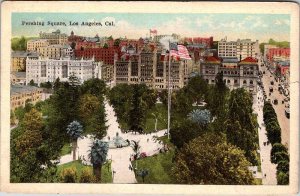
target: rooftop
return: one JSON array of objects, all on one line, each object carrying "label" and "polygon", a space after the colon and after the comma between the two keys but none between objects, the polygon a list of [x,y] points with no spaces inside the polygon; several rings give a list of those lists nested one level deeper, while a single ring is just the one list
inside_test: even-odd
[{"label": "rooftop", "polygon": [[11,85],[10,91],[11,95],[13,95],[21,93],[30,92],[38,90],[42,90],[43,89],[34,86],[30,86],[16,85]]},{"label": "rooftop", "polygon": [[222,59],[223,61],[221,62],[226,63],[238,63],[239,61],[237,57],[223,57]]},{"label": "rooftop", "polygon": [[38,53],[34,52],[20,51],[12,51],[11,56],[12,57],[28,57],[26,56],[31,57],[38,57]]},{"label": "rooftop", "polygon": [[10,73],[15,76],[17,78],[26,78],[26,72],[18,72],[14,71]]}]

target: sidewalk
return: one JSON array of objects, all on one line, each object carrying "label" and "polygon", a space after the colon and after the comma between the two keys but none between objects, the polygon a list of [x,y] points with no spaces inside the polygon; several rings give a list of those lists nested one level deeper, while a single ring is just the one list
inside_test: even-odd
[{"label": "sidewalk", "polygon": [[264,146],[264,143],[268,141],[266,134],[266,129],[264,125],[263,116],[263,104],[264,106],[263,99],[263,94],[262,90],[258,85],[258,91],[256,96],[254,100],[253,107],[254,112],[258,114],[257,119],[259,126],[258,130],[259,136],[260,157],[261,161],[262,183],[264,185],[275,185],[277,184],[276,173],[276,165],[271,163],[270,159],[270,155],[271,149],[272,148],[271,144],[267,145],[265,144]]}]

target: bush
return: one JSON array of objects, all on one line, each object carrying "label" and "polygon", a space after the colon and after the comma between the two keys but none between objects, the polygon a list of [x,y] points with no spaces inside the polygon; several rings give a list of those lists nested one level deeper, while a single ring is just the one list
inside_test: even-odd
[{"label": "bush", "polygon": [[288,173],[280,172],[277,174],[277,184],[280,185],[288,185],[289,183],[289,175]]},{"label": "bush", "polygon": [[79,180],[80,183],[91,183],[96,182],[95,176],[94,176],[92,172],[89,168],[85,168],[84,171],[83,169]]},{"label": "bush", "polygon": [[77,178],[77,172],[75,168],[72,167],[70,168],[63,169],[62,173],[61,171],[61,175],[60,178],[62,182],[67,183],[75,183]]},{"label": "bush", "polygon": [[268,139],[272,145],[276,143],[281,143],[281,129],[277,121],[273,121],[266,124],[266,128],[267,134]]},{"label": "bush", "polygon": [[276,164],[281,160],[278,160],[279,156],[278,158],[279,155],[282,156],[279,154],[277,153],[284,153],[288,155],[287,150],[287,148],[283,145],[280,143],[276,143],[272,146],[270,158],[272,163]]}]

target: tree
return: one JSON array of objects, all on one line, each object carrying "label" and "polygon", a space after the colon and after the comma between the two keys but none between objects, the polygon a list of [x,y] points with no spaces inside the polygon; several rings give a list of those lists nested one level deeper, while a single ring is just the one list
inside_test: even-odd
[{"label": "tree", "polygon": [[104,163],[106,160],[109,147],[108,143],[100,140],[96,139],[93,143],[90,150],[89,157],[93,166],[93,172],[98,182],[101,182],[101,168]]},{"label": "tree", "polygon": [[277,159],[281,157],[277,157],[281,155],[279,154],[276,155],[276,153],[286,153],[287,155],[287,148],[283,145],[280,143],[274,143],[272,147],[270,157],[271,155],[270,159],[272,163],[276,164],[280,161],[282,161]]},{"label": "tree", "polygon": [[273,121],[271,122],[266,124],[266,128],[267,134],[268,139],[272,145],[276,143],[281,143],[281,129],[277,121]]},{"label": "tree", "polygon": [[100,107],[100,102],[96,96],[89,94],[85,94],[80,98],[79,103],[79,115],[84,122],[87,122],[95,113],[99,111]]},{"label": "tree", "polygon": [[103,100],[103,96],[107,93],[106,85],[104,81],[97,78],[91,78],[93,79],[86,80],[80,87],[80,94],[82,95],[86,94],[90,94],[99,98],[100,102],[104,101]]},{"label": "tree", "polygon": [[70,137],[72,141],[72,146],[73,150],[72,148],[73,154],[73,161],[77,160],[76,159],[76,155],[77,143],[78,138],[81,137],[82,132],[83,132],[82,126],[78,121],[74,121],[70,123],[67,128],[67,132]]},{"label": "tree", "polygon": [[81,84],[80,79],[76,76],[74,72],[72,72],[68,79],[69,81],[70,86],[75,87],[75,86],[79,86]]},{"label": "tree", "polygon": [[139,145],[139,141],[132,140],[131,143],[132,150],[134,151],[134,160],[137,160],[138,159],[140,154],[140,150],[141,146]]},{"label": "tree", "polygon": [[61,175],[60,177],[62,182],[67,183],[75,183],[77,178],[77,173],[75,168],[71,167],[72,168],[67,168],[62,170]]},{"label": "tree", "polygon": [[74,50],[76,46],[76,42],[72,42],[71,45],[70,45],[73,50]]},{"label": "tree", "polygon": [[108,44],[106,42],[103,47],[105,49],[109,48],[108,47]]},{"label": "tree", "polygon": [[195,76],[190,79],[187,85],[187,96],[190,96],[194,103],[195,101],[197,104],[201,101],[203,101],[207,93],[208,89],[208,85],[206,81],[201,77],[203,76]]},{"label": "tree", "polygon": [[277,175],[277,184],[280,185],[288,185],[289,183],[289,173],[281,172],[280,171]]},{"label": "tree", "polygon": [[30,79],[29,85],[32,86],[36,86],[36,83],[35,85],[33,78],[31,81]]},{"label": "tree", "polygon": [[184,147],[183,146],[183,145],[189,142],[193,139],[201,135],[204,131],[199,125],[199,124],[188,119],[187,120],[179,121],[174,121],[174,125],[170,128],[171,142],[178,148]]},{"label": "tree", "polygon": [[237,89],[231,91],[228,105],[229,105],[228,117],[224,124],[225,124],[225,128],[227,137],[227,141],[244,151],[247,158],[253,165],[257,165],[257,156],[256,151],[258,147],[257,123],[256,118],[253,114],[252,105],[252,97],[245,89],[241,88]]},{"label": "tree", "polygon": [[174,173],[177,182],[185,184],[202,184],[237,185],[246,185],[255,184],[252,174],[248,168],[250,164],[245,157],[243,151],[236,147],[225,141],[225,137],[214,133],[206,133],[201,136],[196,138],[187,144],[181,149],[179,151],[175,159],[175,165],[172,169]]}]

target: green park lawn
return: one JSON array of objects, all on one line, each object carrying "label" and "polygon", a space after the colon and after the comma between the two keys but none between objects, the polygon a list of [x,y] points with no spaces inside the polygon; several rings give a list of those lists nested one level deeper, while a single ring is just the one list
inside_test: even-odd
[{"label": "green park lawn", "polygon": [[[170,184],[175,183],[172,174],[171,169],[173,165],[172,160],[174,156],[174,150],[172,147],[171,150],[165,153],[160,153],[156,155],[137,160],[132,162],[132,166],[135,167],[137,161],[138,167],[138,172],[142,169],[146,169],[150,172],[149,173],[145,178],[145,184]],[[138,176],[136,178],[138,183],[143,183],[142,177]],[[163,141],[167,141],[167,138],[168,137],[164,136],[160,138]],[[166,143],[169,144],[169,141]]]},{"label": "green park lawn", "polygon": [[[57,166],[57,176],[59,177],[62,170],[68,168],[72,167],[76,169],[78,178],[78,180],[80,176],[83,169],[87,168],[91,170],[92,172],[92,166],[87,166],[82,164],[81,161],[77,160],[78,161],[75,161],[64,164]],[[102,182],[100,183],[112,183],[112,177],[110,167],[111,169],[111,162],[107,163],[102,166],[102,171],[101,176]]]}]

